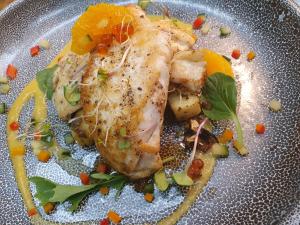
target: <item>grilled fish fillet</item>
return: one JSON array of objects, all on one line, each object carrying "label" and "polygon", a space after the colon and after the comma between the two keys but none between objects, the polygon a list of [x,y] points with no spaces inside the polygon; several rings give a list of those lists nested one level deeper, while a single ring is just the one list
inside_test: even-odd
[{"label": "grilled fish fillet", "polygon": [[[96,53],[91,54],[88,71],[83,77],[82,83],[86,84],[81,87],[81,96],[83,108],[83,114],[88,125],[89,123],[90,133],[102,155],[110,164],[116,170],[134,179],[146,177],[150,175],[162,167],[162,161],[159,154],[160,146],[160,136],[162,127],[164,110],[166,105],[169,82],[170,64],[173,54],[170,42],[170,34],[159,29],[147,18],[143,10],[136,6],[130,5],[128,8],[137,23],[137,27],[133,36],[125,43],[121,44],[114,44],[109,50],[108,54],[104,57]],[[97,79],[98,74],[106,73],[108,77],[105,80]],[[119,134],[121,130],[126,131],[126,135]]]},{"label": "grilled fish fillet", "polygon": [[[132,4],[128,8],[133,16],[137,27],[133,36],[127,42],[120,45],[115,43],[105,57],[95,53],[80,56],[73,53],[68,54],[60,60],[59,67],[54,76],[54,86],[55,90],[53,100],[59,115],[63,120],[75,116],[72,125],[73,134],[78,142],[85,146],[95,143],[101,154],[110,164],[116,170],[134,179],[147,177],[162,167],[162,161],[159,154],[160,148],[160,137],[163,120],[163,116],[167,99],[170,79],[176,83],[182,82],[182,79],[189,79],[189,71],[194,70],[196,66],[201,68],[202,64],[196,64],[191,60],[192,66],[187,72],[183,71],[189,63],[190,58],[186,53],[173,56],[178,52],[190,49],[196,40],[193,36],[178,28],[168,19],[151,22],[140,8]],[[80,84],[81,96],[81,102],[74,106],[70,105],[64,97],[63,87],[75,81]],[[193,79],[184,82],[188,88],[195,89]],[[121,130],[126,131],[126,135],[120,135]],[[196,67],[195,74],[200,71]],[[102,72],[103,79],[99,78]]]}]

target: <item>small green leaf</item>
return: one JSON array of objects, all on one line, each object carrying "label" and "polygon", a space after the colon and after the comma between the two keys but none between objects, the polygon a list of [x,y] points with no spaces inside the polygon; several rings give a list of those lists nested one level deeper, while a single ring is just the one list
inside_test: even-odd
[{"label": "small green leaf", "polygon": [[118,146],[118,147],[120,150],[129,149],[131,145],[129,141],[124,139],[120,140],[119,139]]},{"label": "small green leaf", "polygon": [[115,199],[119,198],[120,194],[121,196],[122,191],[127,183],[127,180],[121,180],[121,181],[113,185],[113,188],[117,190],[117,192],[115,196]]},{"label": "small green leaf", "polygon": [[54,74],[56,70],[58,67],[58,65],[55,65],[51,68],[47,68],[37,73],[36,77],[40,90],[44,92],[49,100],[51,100],[53,95],[54,90],[53,85],[53,80]]},{"label": "small green leaf", "polygon": [[95,188],[88,190],[87,191],[76,194],[70,197],[68,200],[71,204],[71,208],[70,206],[69,211],[74,212],[78,208],[81,201],[91,193],[97,190],[98,189],[96,186]]},{"label": "small green leaf", "polygon": [[56,186],[56,184],[49,180],[41,177],[30,177],[29,180],[36,185],[36,189],[37,191],[35,195],[36,198],[40,200],[41,205],[43,205],[50,201],[49,200],[54,194],[54,190],[53,190]]},{"label": "small green leaf", "polygon": [[111,174],[109,180],[102,180],[94,184],[90,185],[81,186],[63,185],[57,184],[47,179],[40,177],[31,177],[30,180],[32,182],[36,185],[37,192],[35,196],[37,198],[41,201],[41,206],[49,202],[53,202],[53,203],[57,202],[62,203],[69,200],[71,204],[70,211],[75,211],[78,207],[80,203],[86,196],[104,186],[117,189],[116,197],[118,197],[124,187],[128,183],[128,179],[124,176],[119,174]]},{"label": "small green leaf", "polygon": [[94,173],[90,175],[92,178],[100,180],[111,180],[114,176],[102,173]]},{"label": "small green leaf", "polygon": [[154,175],[154,180],[157,187],[160,191],[166,191],[168,189],[169,185],[165,172],[162,170],[157,171]]},{"label": "small green leaf", "polygon": [[79,186],[65,185],[58,185],[53,189],[54,193],[54,195],[49,199],[51,203],[52,202],[58,202],[62,203],[64,202],[70,197],[76,194],[90,190],[97,186],[97,184],[94,184],[90,185]]},{"label": "small green leaf", "polygon": [[243,146],[244,143],[243,138],[243,134],[242,129],[240,123],[236,114],[237,98],[237,93],[235,81],[234,79],[222,73],[215,73],[207,78],[206,82],[202,90],[203,97],[205,101],[206,101],[211,105],[210,109],[203,109],[204,114],[210,119],[214,120],[218,120],[229,119],[234,121],[236,129],[238,140]]},{"label": "small green leaf", "polygon": [[193,181],[187,174],[184,170],[183,172],[174,173],[172,176],[174,180],[178,185],[183,186],[189,186],[193,185],[194,182]]},{"label": "small green leaf", "polygon": [[120,136],[122,137],[126,137],[127,134],[126,129],[127,128],[122,127],[119,132],[120,132]]},{"label": "small green leaf", "polygon": [[209,76],[202,91],[204,97],[213,107],[209,110],[203,109],[204,114],[211,119],[214,120],[231,119],[232,115],[236,113],[236,108],[237,102],[236,98],[237,96],[237,92],[235,83],[234,79],[221,73],[216,73],[210,76]]},{"label": "small green leaf", "polygon": [[80,91],[78,85],[74,83],[75,84],[69,84],[71,85],[64,86],[64,96],[68,103],[73,106],[77,105],[80,100]]}]

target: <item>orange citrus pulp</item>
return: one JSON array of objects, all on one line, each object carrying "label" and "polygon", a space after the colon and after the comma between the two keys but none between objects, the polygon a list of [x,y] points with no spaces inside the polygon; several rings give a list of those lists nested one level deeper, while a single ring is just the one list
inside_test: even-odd
[{"label": "orange citrus pulp", "polygon": [[118,6],[110,4],[104,3],[89,6],[87,10],[83,13],[75,23],[72,29],[72,43],[71,50],[78,54],[84,54],[91,51],[93,49],[100,43],[103,35],[109,35],[113,33],[117,26],[123,25],[123,27],[127,27],[132,24],[133,18],[129,11],[126,7],[122,6]]}]

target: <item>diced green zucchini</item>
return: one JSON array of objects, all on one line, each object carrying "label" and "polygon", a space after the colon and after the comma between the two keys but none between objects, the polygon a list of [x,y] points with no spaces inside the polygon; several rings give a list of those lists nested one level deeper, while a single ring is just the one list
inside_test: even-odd
[{"label": "diced green zucchini", "polygon": [[201,13],[199,14],[198,14],[197,18],[199,18],[203,20],[204,23],[206,20],[206,14],[205,13]]},{"label": "diced green zucchini", "polygon": [[59,160],[64,160],[70,157],[71,156],[71,152],[67,149],[63,148],[60,148],[57,152],[57,156]]},{"label": "diced green zucchini", "polygon": [[71,133],[66,133],[68,134],[64,135],[64,141],[66,145],[74,144],[75,141]]},{"label": "diced green zucchini", "polygon": [[153,193],[154,191],[154,183],[150,183],[146,185],[145,186],[143,192],[143,193],[147,194],[145,193]]},{"label": "diced green zucchini", "polygon": [[154,175],[154,180],[157,187],[160,191],[166,191],[168,188],[169,184],[167,179],[166,176],[165,172],[162,170],[157,171]]},{"label": "diced green zucchini", "polygon": [[5,76],[0,76],[0,84],[7,84],[8,82],[8,78]]},{"label": "diced green zucchini", "polygon": [[53,141],[53,136],[49,134],[48,135],[41,137],[41,141],[44,141],[42,142],[48,146],[52,146],[54,142]]},{"label": "diced green zucchini", "polygon": [[248,154],[249,153],[246,147],[236,140],[233,142],[234,149],[235,148],[240,155],[244,156]]},{"label": "diced green zucchini", "polygon": [[7,84],[0,84],[0,94],[7,94],[9,92],[10,88],[11,87]]},{"label": "diced green zucchini", "polygon": [[228,27],[221,27],[220,30],[220,36],[224,36],[222,37],[228,36],[231,32],[230,28]]},{"label": "diced green zucchini", "polygon": [[213,144],[211,148],[210,149],[210,150],[214,157],[220,158],[219,157],[223,158],[228,157],[229,154],[228,147],[225,145],[217,143],[216,143],[214,144]]},{"label": "diced green zucchini", "polygon": [[7,107],[5,103],[0,103],[0,114],[5,114],[7,109]]},{"label": "diced green zucchini", "polygon": [[65,98],[68,102],[69,103],[73,106],[75,106],[80,100],[80,92],[78,86],[79,85],[74,84],[72,85],[70,85],[64,86],[64,96]]},{"label": "diced green zucchini", "polygon": [[183,172],[174,173],[172,176],[174,180],[178,185],[183,186],[189,186],[193,185],[194,182],[193,181],[187,174],[184,170]]}]

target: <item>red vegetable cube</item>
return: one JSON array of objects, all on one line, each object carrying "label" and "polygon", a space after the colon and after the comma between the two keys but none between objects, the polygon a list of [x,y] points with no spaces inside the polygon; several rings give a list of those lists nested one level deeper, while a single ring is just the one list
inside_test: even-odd
[{"label": "red vegetable cube", "polygon": [[109,219],[106,218],[100,221],[100,225],[109,225],[110,222]]},{"label": "red vegetable cube", "polygon": [[11,130],[15,131],[19,129],[19,123],[17,122],[13,122],[9,125]]},{"label": "red vegetable cube", "polygon": [[31,56],[34,57],[38,55],[40,51],[40,47],[38,45],[33,47],[30,49]]},{"label": "red vegetable cube", "polygon": [[265,126],[262,124],[257,124],[256,127],[256,133],[260,134],[264,134],[265,132]]},{"label": "red vegetable cube", "polygon": [[233,49],[232,55],[231,53],[232,58],[236,59],[240,59],[239,58],[241,54],[240,50],[236,49],[234,51]]},{"label": "red vegetable cube", "polygon": [[6,75],[12,80],[16,78],[17,73],[17,69],[11,64],[9,64],[6,71]]},{"label": "red vegetable cube", "polygon": [[83,172],[81,172],[80,175],[80,179],[83,185],[88,185],[90,183],[89,176],[89,175]]},{"label": "red vegetable cube", "polygon": [[197,18],[193,23],[193,29],[199,29],[202,25],[204,22],[205,21],[201,18]]}]

